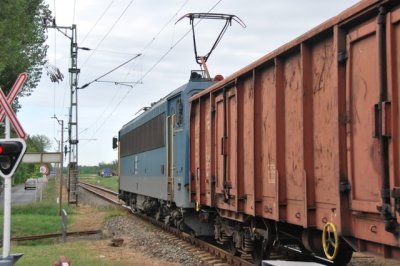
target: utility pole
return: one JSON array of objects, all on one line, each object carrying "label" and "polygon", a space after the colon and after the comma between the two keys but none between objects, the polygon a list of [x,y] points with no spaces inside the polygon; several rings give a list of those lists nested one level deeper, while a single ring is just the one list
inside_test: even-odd
[{"label": "utility pole", "polygon": [[[54,19],[51,25],[46,25],[47,27],[56,29],[71,40],[70,53],[71,58],[69,71],[70,75],[70,102],[68,126],[68,140],[69,146],[68,169],[68,181],[67,185],[68,193],[68,202],[78,204],[77,186],[79,178],[78,155],[78,142],[79,144],[78,135],[78,77],[80,70],[77,65],[78,49],[91,50],[87,48],[80,48],[77,44],[77,31],[75,23],[71,27],[57,26]],[[67,35],[67,31],[71,31],[71,35]]]},{"label": "utility pole", "polygon": [[59,146],[59,152],[61,153],[61,157],[60,170],[59,176],[60,176],[59,198],[59,214],[61,217],[62,203],[62,199],[63,181],[63,164],[64,158],[62,148],[62,144],[64,141],[64,122],[63,120],[59,120],[54,114],[54,116],[50,118],[52,118],[57,120],[61,127],[61,142]]},{"label": "utility pole", "polygon": [[80,70],[77,66],[77,57],[78,53],[77,38],[76,26],[74,23],[71,28],[72,33],[71,36],[71,67],[69,68],[70,78],[70,88],[71,92],[70,97],[69,124],[68,122],[69,150],[69,164],[68,168],[69,180],[69,193],[68,197],[70,203],[74,203],[78,204],[77,186],[79,178],[78,157],[78,142],[79,144],[78,135],[78,89],[77,91],[78,83],[78,77]]}]

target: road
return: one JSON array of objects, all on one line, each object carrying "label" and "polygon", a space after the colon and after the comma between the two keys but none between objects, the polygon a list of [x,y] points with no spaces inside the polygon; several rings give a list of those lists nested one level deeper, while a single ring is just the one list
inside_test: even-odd
[{"label": "road", "polygon": [[[12,187],[12,195],[11,193],[12,199],[12,205],[21,205],[30,203],[35,202],[36,198],[40,198],[39,191],[40,193],[39,188],[37,189],[31,189],[25,190],[24,185],[25,184],[22,184]],[[4,209],[4,193],[3,188],[0,193],[0,209]],[[39,187],[42,184],[40,183]]]}]

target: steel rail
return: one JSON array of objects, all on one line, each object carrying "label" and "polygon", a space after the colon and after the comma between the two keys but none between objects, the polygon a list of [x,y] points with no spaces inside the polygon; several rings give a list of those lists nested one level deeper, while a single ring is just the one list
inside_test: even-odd
[{"label": "steel rail", "polygon": [[92,187],[97,189],[108,193],[113,195],[117,195],[118,197],[118,192],[117,192],[113,190],[109,189],[99,186],[86,182],[82,181],[79,181],[80,184],[84,184],[84,185]]},{"label": "steel rail", "polygon": [[[201,240],[179,230],[153,218],[141,213],[132,211],[130,207],[123,204],[119,201],[115,201],[114,199],[109,197],[110,196],[114,197],[119,194],[114,191],[84,182],[80,182],[79,186],[99,197],[125,209],[128,210],[137,217],[156,226],[199,249],[225,262],[230,265],[241,266],[255,265],[251,260],[251,255],[247,254],[246,258],[242,258],[234,255],[223,249],[205,241]],[[332,265],[332,262],[310,255],[303,254],[296,250],[282,246],[281,249],[294,255],[303,256],[309,262],[313,261],[327,265]],[[107,192],[108,195],[102,194],[95,190]]]},{"label": "steel rail", "polygon": [[[235,256],[224,250],[211,244],[199,239],[194,237],[175,228],[165,224],[152,218],[140,213],[132,212],[135,216],[150,223],[170,233],[201,250],[210,254],[216,258],[220,259],[224,261],[230,265],[243,266],[253,265],[254,264],[239,257]],[[79,186],[89,192],[116,205],[123,207],[128,210],[131,211],[130,207],[124,205],[118,202],[104,194],[99,193],[97,190],[104,191],[113,196],[118,195],[115,191],[103,188],[95,185],[80,181]]]},{"label": "steel rail", "polygon": [[[60,233],[55,233],[36,235],[26,236],[16,237],[12,237],[11,240],[14,241],[21,241],[34,240],[38,240],[50,238],[61,237],[62,235],[61,231]],[[66,235],[69,236],[78,236],[89,235],[98,234],[102,232],[101,230],[86,230],[82,231],[77,231],[67,232]],[[0,246],[4,245],[3,244],[3,242],[1,239],[0,241]]]},{"label": "steel rail", "polygon": [[235,256],[224,250],[209,243],[194,237],[189,234],[185,233],[181,231],[176,228],[169,226],[162,222],[154,219],[153,218],[140,213],[135,212],[133,214],[142,219],[155,225],[185,241],[198,248],[203,251],[207,252],[216,257],[225,261],[230,265],[242,266],[255,265],[251,262],[243,259],[239,257]]},{"label": "steel rail", "polygon": [[[118,193],[114,191],[104,188],[91,184],[84,182],[80,181],[78,186],[93,194],[111,203],[116,205],[120,205],[120,202],[118,198]],[[104,194],[101,193],[106,193],[106,195]]]}]

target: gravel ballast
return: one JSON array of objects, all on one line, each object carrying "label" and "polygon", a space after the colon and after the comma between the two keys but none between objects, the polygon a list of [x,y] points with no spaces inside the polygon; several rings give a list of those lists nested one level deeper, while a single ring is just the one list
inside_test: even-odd
[{"label": "gravel ballast", "polygon": [[183,248],[179,245],[180,240],[171,240],[172,236],[150,224],[146,223],[139,218],[132,215],[133,216],[119,216],[109,219],[105,224],[104,229],[108,234],[114,238],[123,238],[125,243],[127,241],[130,248],[135,249],[148,255],[160,259],[164,259],[169,262],[174,262],[186,265],[203,265],[201,260],[188,251]]}]

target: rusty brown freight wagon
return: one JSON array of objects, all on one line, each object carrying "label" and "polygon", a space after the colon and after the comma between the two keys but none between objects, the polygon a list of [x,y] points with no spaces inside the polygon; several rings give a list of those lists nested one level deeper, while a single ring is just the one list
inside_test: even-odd
[{"label": "rusty brown freight wagon", "polygon": [[400,1],[383,1],[365,0],[209,88],[191,98],[190,143],[191,198],[199,210],[215,209],[218,215],[214,236],[233,251],[250,252],[264,258],[274,241],[294,241],[301,249],[315,252],[336,261],[346,262],[351,256],[350,250],[371,252],[386,257],[400,258],[400,139],[399,103],[400,99]]}]

